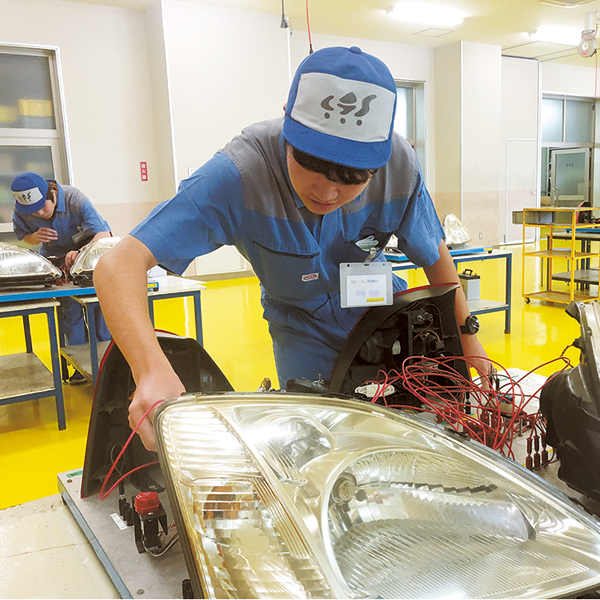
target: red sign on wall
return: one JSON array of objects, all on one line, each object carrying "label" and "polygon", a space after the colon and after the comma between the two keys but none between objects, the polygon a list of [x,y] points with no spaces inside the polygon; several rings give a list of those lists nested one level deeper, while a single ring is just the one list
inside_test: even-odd
[{"label": "red sign on wall", "polygon": [[147,163],[145,162],[140,162],[141,180],[144,181],[148,181],[148,176]]}]

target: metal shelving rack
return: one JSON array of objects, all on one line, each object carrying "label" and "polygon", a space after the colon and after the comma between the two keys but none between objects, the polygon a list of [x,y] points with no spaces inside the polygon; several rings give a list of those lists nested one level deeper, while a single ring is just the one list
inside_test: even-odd
[{"label": "metal shelving rack", "polygon": [[[600,233],[600,224],[584,223],[577,223],[579,212],[594,210],[590,208],[564,208],[550,207],[547,208],[523,209],[522,215],[523,233],[523,248],[522,293],[527,303],[532,299],[567,304],[573,301],[584,302],[598,300],[598,290],[594,296],[589,289],[577,290],[578,284],[583,283],[600,287],[600,279],[597,275],[594,280],[589,280],[589,269],[585,271],[577,269],[578,263],[584,260],[588,265],[591,259],[600,259],[600,250],[592,252],[590,247],[585,251],[577,251],[577,231],[584,229],[597,229]],[[544,260],[546,262],[546,283],[545,288],[537,291],[525,292],[526,261],[528,257],[542,258],[541,281],[543,287]],[[526,251],[526,234],[527,228],[548,228],[548,241],[546,250]],[[568,260],[568,272],[553,273],[553,261],[558,259]],[[567,238],[570,243],[568,247],[555,247],[554,232],[560,232],[561,240]],[[561,281],[569,284],[569,291],[552,290],[552,281]],[[593,273],[599,272],[593,269]]]}]

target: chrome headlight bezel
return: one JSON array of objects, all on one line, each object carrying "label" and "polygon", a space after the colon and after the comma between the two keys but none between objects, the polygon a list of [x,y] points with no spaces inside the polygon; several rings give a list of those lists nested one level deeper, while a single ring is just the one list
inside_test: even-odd
[{"label": "chrome headlight bezel", "polygon": [[[445,430],[439,426],[391,409],[354,400],[297,394],[253,394],[229,393],[209,396],[189,395],[162,404],[157,411],[155,422],[159,457],[178,528],[189,533],[190,519],[181,508],[181,488],[173,473],[173,447],[169,420],[185,414],[188,419],[195,410],[216,415],[213,423],[219,422],[244,449],[257,472],[247,476],[256,478],[258,473],[266,479],[274,502],[281,502],[280,515],[296,532],[307,546],[307,552],[313,559],[322,577],[321,597],[356,597],[357,590],[348,586],[334,555],[330,518],[332,499],[340,492],[333,489],[352,462],[368,454],[359,441],[352,445],[351,435],[363,436],[363,441],[371,439],[373,452],[381,452],[386,438],[391,447],[432,456],[441,453],[452,461],[479,468],[491,481],[502,480],[508,489],[526,490],[532,502],[541,502],[551,514],[559,513],[586,530],[590,537],[590,551],[598,565],[598,571],[583,588],[581,582],[562,585],[553,590],[553,596],[566,595],[600,585],[600,527],[597,521],[572,503],[566,495],[517,464],[482,445]],[[296,467],[271,456],[271,438],[262,437],[261,421],[282,422],[282,416],[289,415],[291,438],[295,436],[293,420],[299,415],[311,415],[317,412],[323,413],[324,430],[316,426],[307,436],[318,441],[317,448],[307,460],[301,456]],[[191,545],[189,535],[183,534],[181,539],[191,581],[196,593],[202,592],[208,597],[222,597],[223,590],[215,590],[207,581],[209,565],[199,563],[199,554]],[[220,474],[227,470],[218,465],[203,479],[217,481]],[[336,452],[329,452],[336,443],[335,436],[342,436],[347,446]],[[344,419],[357,424],[356,431],[346,430],[340,424]],[[531,596],[542,595],[549,597],[547,589],[534,587]],[[368,422],[378,428],[361,432],[359,424]],[[260,431],[261,435],[251,434],[252,426]],[[498,487],[497,497],[501,497],[506,491]],[[220,453],[216,447],[213,459]],[[528,597],[522,591],[517,597]],[[202,444],[198,442],[198,451],[202,451]]]}]

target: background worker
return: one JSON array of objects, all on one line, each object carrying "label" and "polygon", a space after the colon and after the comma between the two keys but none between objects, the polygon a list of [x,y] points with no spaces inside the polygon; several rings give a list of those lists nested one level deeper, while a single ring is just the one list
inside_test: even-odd
[{"label": "background worker", "polygon": [[[15,205],[13,215],[13,229],[18,239],[34,246],[41,245],[39,253],[46,258],[52,258],[52,262],[68,273],[81,248],[92,241],[112,235],[108,224],[95,209],[89,199],[77,188],[59,184],[52,180],[46,181],[41,175],[31,172],[19,174],[12,182],[11,189],[15,198]],[[61,341],[61,345],[79,345],[87,342],[87,329],[85,325],[82,306],[71,298],[60,298],[59,319],[61,329],[66,339]],[[101,314],[98,310],[96,324],[97,336],[100,341],[110,340],[111,335]],[[76,370],[69,380],[72,384],[83,382],[85,378]]]},{"label": "background worker", "polygon": [[[159,347],[147,313],[146,271],[158,263],[180,274],[195,257],[232,244],[249,260],[262,286],[262,301],[272,340],[281,388],[289,378],[328,379],[345,340],[365,307],[342,308],[340,301],[340,263],[361,262],[374,251],[376,261],[386,262],[381,252],[392,234],[397,235],[399,247],[413,262],[423,267],[431,283],[459,282],[456,269],[443,240],[443,231],[422,178],[416,155],[408,143],[393,130],[397,87],[388,68],[378,59],[355,48],[325,48],[308,56],[296,71],[283,118],[250,125],[188,179],[182,182],[176,197],[156,207],[146,219],[99,261],[94,274],[95,286],[113,336],[131,366],[137,389],[130,407],[130,423],[133,427],[156,401],[177,396],[185,390]],[[490,369],[485,352],[472,331],[462,336],[466,355],[481,357],[477,367],[486,374]],[[456,312],[461,327],[470,315],[461,287],[457,289]],[[146,419],[138,430],[147,448],[155,447],[151,421]],[[394,293],[406,289],[407,283],[390,273]]]}]

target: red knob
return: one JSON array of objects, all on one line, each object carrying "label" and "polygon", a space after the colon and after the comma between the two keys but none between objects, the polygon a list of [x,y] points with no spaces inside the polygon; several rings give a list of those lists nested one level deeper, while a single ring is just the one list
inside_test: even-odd
[{"label": "red knob", "polygon": [[150,514],[159,511],[160,502],[157,493],[149,491],[139,493],[136,495],[134,504],[136,512],[139,514]]}]

